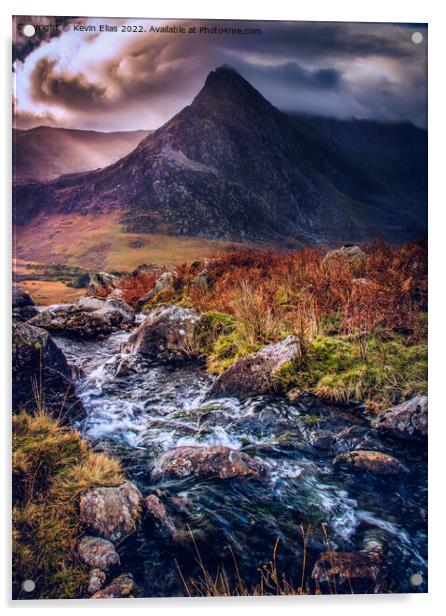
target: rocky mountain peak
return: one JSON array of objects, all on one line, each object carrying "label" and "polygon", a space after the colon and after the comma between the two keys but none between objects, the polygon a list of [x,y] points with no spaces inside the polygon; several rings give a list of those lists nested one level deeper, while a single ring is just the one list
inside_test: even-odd
[{"label": "rocky mountain peak", "polygon": [[207,103],[214,105],[238,105],[249,104],[256,108],[263,106],[268,108],[272,107],[268,101],[245,79],[233,68],[227,64],[223,64],[209,73],[202,89],[195,98],[192,104]]}]

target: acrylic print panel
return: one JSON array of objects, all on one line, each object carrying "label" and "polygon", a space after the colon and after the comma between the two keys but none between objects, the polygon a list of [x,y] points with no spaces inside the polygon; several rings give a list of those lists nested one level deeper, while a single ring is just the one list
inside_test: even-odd
[{"label": "acrylic print panel", "polygon": [[14,599],[307,594],[411,593],[427,591],[427,242],[426,24],[326,23],[39,17],[13,18],[14,123],[13,140],[14,289],[13,294],[13,595]]}]

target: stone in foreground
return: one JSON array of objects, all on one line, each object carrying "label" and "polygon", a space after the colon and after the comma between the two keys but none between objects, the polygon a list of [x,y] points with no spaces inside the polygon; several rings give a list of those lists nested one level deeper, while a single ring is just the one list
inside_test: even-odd
[{"label": "stone in foreground", "polygon": [[342,585],[350,583],[354,580],[359,580],[370,584],[375,585],[379,575],[382,558],[379,553],[365,553],[360,552],[356,553],[328,551],[321,553],[312,571],[312,578],[319,583],[327,583],[331,585],[337,584]]},{"label": "stone in foreground", "polygon": [[413,440],[426,440],[428,435],[428,396],[417,396],[399,405],[389,408],[377,417],[372,423],[374,428],[399,438]]},{"label": "stone in foreground", "polygon": [[76,394],[71,369],[68,364],[64,354],[47,331],[23,322],[14,321],[12,329],[12,375],[13,389],[12,396],[13,408],[15,412],[24,409],[31,412],[42,406],[52,414],[64,420],[75,420],[82,419],[85,415],[85,409]]},{"label": "stone in foreground", "polygon": [[78,554],[82,561],[91,567],[105,571],[114,566],[120,566],[120,558],[112,542],[102,538],[89,536],[83,536],[78,545]]},{"label": "stone in foreground", "polygon": [[405,466],[394,457],[388,454],[376,451],[358,450],[339,454],[334,461],[334,465],[355,470],[368,472],[379,475],[396,475],[409,472],[406,466]]},{"label": "stone in foreground", "polygon": [[180,447],[167,451],[158,461],[153,471],[153,477],[175,477],[179,478],[191,476],[204,477],[216,477],[221,479],[234,478],[257,477],[267,474],[267,468],[262,462],[243,453],[225,446],[219,445],[215,446],[188,446]]},{"label": "stone in foreground", "polygon": [[280,368],[297,357],[298,353],[298,343],[295,336],[289,336],[280,342],[269,345],[255,354],[239,359],[229,368],[219,375],[210,388],[207,394],[207,398],[228,396],[235,397],[244,397],[268,393],[275,389],[275,377]]},{"label": "stone in foreground", "polygon": [[100,599],[123,598],[130,596],[134,588],[134,581],[131,574],[123,574],[113,580],[108,586],[92,595],[91,599]]},{"label": "stone in foreground", "polygon": [[91,595],[97,592],[104,586],[106,579],[106,573],[99,569],[91,569],[90,573],[87,591],[89,595]]},{"label": "stone in foreground", "polygon": [[140,521],[142,506],[142,496],[137,487],[132,483],[128,481],[117,487],[104,487],[91,490],[82,495],[80,499],[80,521],[87,527],[92,529],[104,538],[114,542],[120,542],[137,530]]},{"label": "stone in foreground", "polygon": [[144,499],[147,517],[153,522],[155,526],[162,534],[173,537],[177,534],[177,530],[173,521],[167,512],[165,506],[156,495],[152,494]]},{"label": "stone in foreground", "polygon": [[195,311],[173,305],[163,305],[152,310],[138,328],[130,337],[126,346],[127,352],[135,352],[159,361],[178,361],[196,357],[198,353],[198,327],[200,320],[200,315]]}]

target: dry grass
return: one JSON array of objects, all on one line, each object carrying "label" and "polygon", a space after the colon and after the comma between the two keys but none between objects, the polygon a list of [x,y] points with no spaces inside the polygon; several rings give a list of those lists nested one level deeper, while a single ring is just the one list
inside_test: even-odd
[{"label": "dry grass", "polygon": [[[206,565],[190,530],[190,535],[194,546],[199,575],[186,577],[177,562],[177,569],[186,595],[190,597],[259,596],[320,595],[322,591],[319,583],[311,578],[311,572],[308,568],[308,541],[312,531],[311,524],[307,527],[300,525],[302,548],[302,560],[300,566],[300,574],[294,579],[290,579],[280,567],[278,561],[278,555],[280,547],[280,540],[276,539],[271,560],[261,566],[258,570],[258,582],[249,586],[242,576],[232,548],[228,546],[232,559],[232,571],[228,573],[224,566],[219,566],[216,572],[211,572]],[[324,587],[329,594],[338,594],[335,569],[332,565],[331,572],[327,572],[327,579]],[[326,554],[335,556],[329,541],[325,523],[322,527],[324,544],[326,548]],[[354,594],[353,585],[351,580],[347,579],[349,593]]]},{"label": "dry grass", "polygon": [[[238,358],[292,334],[298,337],[301,355],[297,364],[290,366],[280,385],[304,386],[312,392],[337,402],[366,401],[370,410],[377,410],[412,395],[425,393],[427,386],[427,247],[424,241],[415,241],[403,246],[393,247],[377,242],[363,247],[366,254],[365,262],[353,265],[342,255],[324,262],[324,250],[306,248],[287,253],[268,250],[240,250],[218,256],[205,262],[197,262],[176,268],[176,283],[172,289],[155,298],[148,308],[160,301],[175,303],[195,309],[205,314],[202,351],[208,356],[208,370],[218,374]],[[197,273],[206,271],[208,285],[195,284]],[[154,285],[152,280],[136,290],[143,295]]]},{"label": "dry grass", "polygon": [[[79,526],[78,501],[80,493],[93,487],[119,485],[124,479],[119,461],[102,454],[94,453],[77,432],[64,426],[40,410],[34,417],[23,412],[13,416],[13,597],[18,598],[73,598],[82,596],[87,580],[87,569],[76,557],[76,543],[83,529]],[[28,579],[34,580],[36,587],[32,595],[22,592],[21,584]]]}]

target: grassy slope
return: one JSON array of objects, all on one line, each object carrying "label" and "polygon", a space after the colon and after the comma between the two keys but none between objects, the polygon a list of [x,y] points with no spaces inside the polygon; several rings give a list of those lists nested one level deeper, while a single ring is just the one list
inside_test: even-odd
[{"label": "grassy slope", "polygon": [[234,244],[222,241],[212,241],[199,238],[140,233],[125,233],[119,222],[119,214],[115,213],[96,218],[80,215],[41,217],[28,226],[15,228],[14,239],[15,271],[22,273],[26,271],[31,275],[25,286],[35,301],[44,304],[71,301],[80,295],[62,283],[39,281],[32,277],[32,271],[24,269],[24,265],[28,262],[42,264],[60,263],[96,271],[107,270],[130,271],[143,263],[164,265],[171,267],[226,251]]}]

